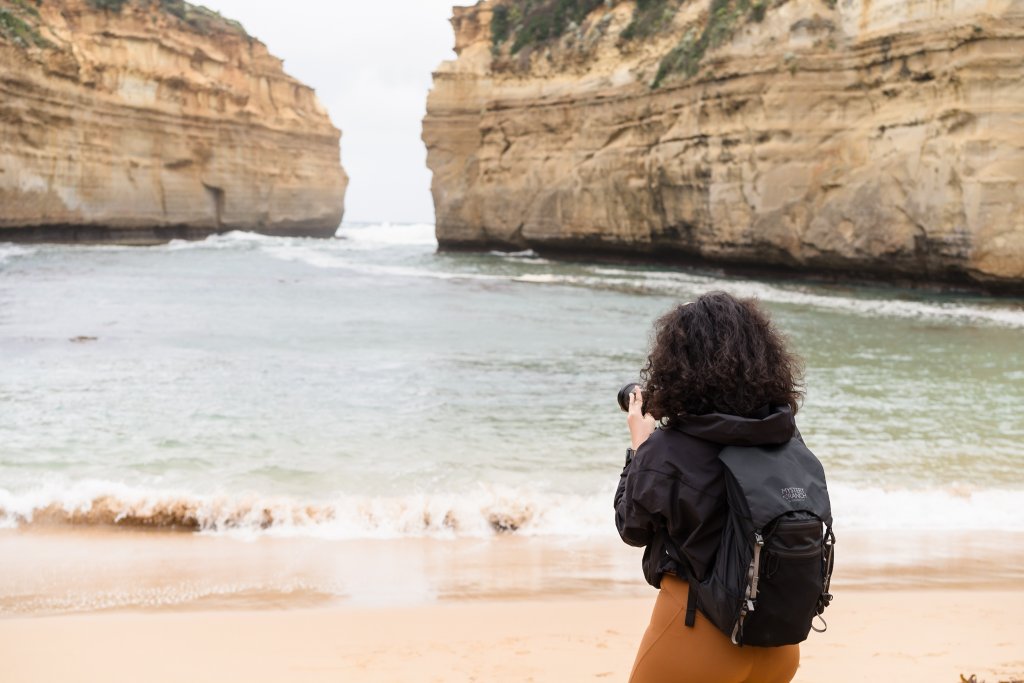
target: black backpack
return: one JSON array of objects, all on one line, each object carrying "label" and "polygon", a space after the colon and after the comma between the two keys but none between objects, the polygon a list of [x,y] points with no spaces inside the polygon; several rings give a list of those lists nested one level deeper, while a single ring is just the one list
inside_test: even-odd
[{"label": "black backpack", "polygon": [[[829,499],[822,464],[797,437],[782,445],[765,447],[727,446],[718,455],[724,465],[728,513],[714,563],[702,581],[691,575],[686,624],[692,628],[697,608],[737,645],[778,646],[803,642],[811,629],[821,632],[827,627],[821,615],[833,597],[828,591],[832,572],[834,539]],[[812,623],[818,616],[823,628],[816,628]]]}]

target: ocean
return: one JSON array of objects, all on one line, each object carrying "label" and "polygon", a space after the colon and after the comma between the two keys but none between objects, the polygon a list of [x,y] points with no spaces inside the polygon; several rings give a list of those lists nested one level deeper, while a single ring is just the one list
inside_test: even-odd
[{"label": "ocean", "polygon": [[522,253],[437,253],[432,225],[345,224],[333,240],[273,237],[241,232],[151,247],[0,244],[0,525],[9,535],[69,529],[87,549],[90,530],[118,527],[195,530],[205,543],[253,543],[264,537],[324,543],[359,540],[457,541],[508,538],[617,543],[610,506],[629,436],[614,396],[623,383],[636,380],[645,359],[653,320],[676,304],[717,288],[760,300],[806,362],[806,400],[796,419],[806,442],[825,464],[838,534],[1024,532],[1024,301],[970,295],[724,276],[714,271],[675,270],[665,266],[556,261]]}]

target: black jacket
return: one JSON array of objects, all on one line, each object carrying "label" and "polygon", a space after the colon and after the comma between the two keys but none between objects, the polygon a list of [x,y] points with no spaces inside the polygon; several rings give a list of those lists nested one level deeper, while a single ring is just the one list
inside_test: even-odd
[{"label": "black jacket", "polygon": [[614,500],[616,525],[623,540],[630,545],[644,547],[643,569],[646,580],[654,587],[660,587],[661,577],[666,571],[685,577],[703,578],[716,552],[725,518],[725,495],[723,467],[717,456],[725,445],[765,445],[786,443],[797,433],[790,406],[765,407],[758,416],[749,418],[717,413],[685,417],[676,427],[656,429],[640,447],[631,462],[622,471]]}]

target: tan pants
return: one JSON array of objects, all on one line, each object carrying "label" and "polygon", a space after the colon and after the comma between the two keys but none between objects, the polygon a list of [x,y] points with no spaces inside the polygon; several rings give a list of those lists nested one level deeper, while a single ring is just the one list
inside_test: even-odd
[{"label": "tan pants", "polygon": [[650,623],[642,640],[630,678],[629,683],[787,683],[795,675],[799,662],[799,645],[765,648],[748,646],[738,647],[698,611],[694,627],[690,628],[684,624],[689,584],[672,575],[664,575]]}]

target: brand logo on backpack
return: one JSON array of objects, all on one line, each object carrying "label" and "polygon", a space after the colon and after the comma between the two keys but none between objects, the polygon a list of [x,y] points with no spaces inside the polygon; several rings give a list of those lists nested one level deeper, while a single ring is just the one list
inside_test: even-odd
[{"label": "brand logo on backpack", "polygon": [[798,501],[807,499],[807,494],[805,489],[800,487],[789,487],[781,489],[782,498],[788,501]]}]

